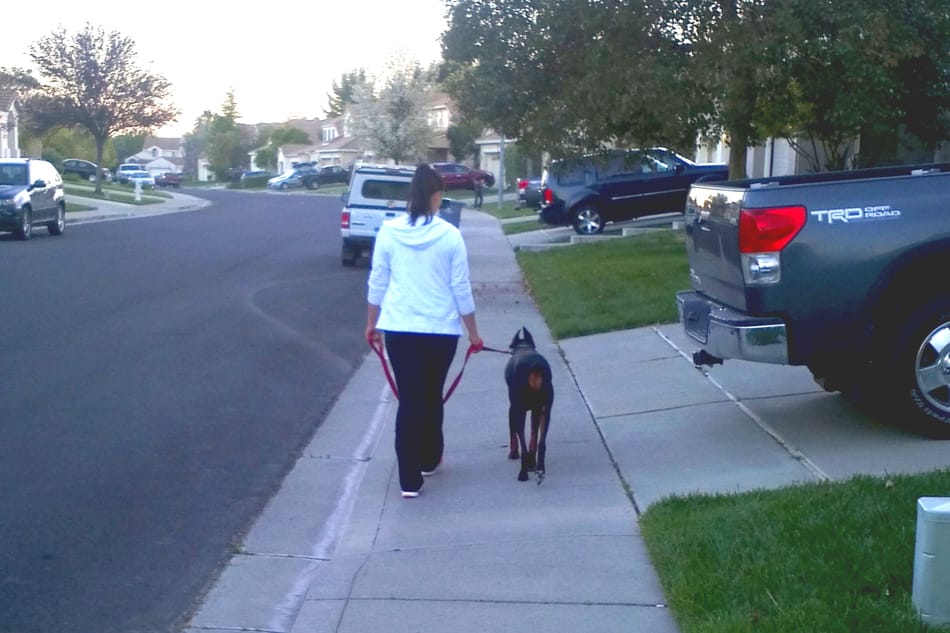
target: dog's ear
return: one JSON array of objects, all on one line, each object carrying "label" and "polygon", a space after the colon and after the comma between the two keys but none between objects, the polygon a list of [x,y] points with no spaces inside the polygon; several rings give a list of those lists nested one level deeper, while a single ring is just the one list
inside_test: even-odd
[{"label": "dog's ear", "polygon": [[525,342],[533,348],[535,347],[534,341],[532,336],[526,327],[522,328],[524,334],[524,338]]},{"label": "dog's ear", "polygon": [[509,348],[513,350],[517,348],[520,341],[521,330],[517,330],[509,346]]}]

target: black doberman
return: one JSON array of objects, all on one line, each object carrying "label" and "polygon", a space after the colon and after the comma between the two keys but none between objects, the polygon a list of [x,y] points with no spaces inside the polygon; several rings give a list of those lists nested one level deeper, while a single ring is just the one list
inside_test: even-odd
[{"label": "black doberman", "polygon": [[[545,470],[546,439],[554,397],[551,369],[546,359],[536,351],[533,339],[527,328],[523,327],[515,334],[509,347],[512,355],[505,369],[505,378],[508,388],[509,401],[510,459],[518,459],[520,448],[521,467],[518,477],[518,481],[527,481],[529,471],[535,470],[539,484],[543,481]],[[525,430],[525,418],[530,411],[531,417],[531,436],[530,445],[526,445]]]}]

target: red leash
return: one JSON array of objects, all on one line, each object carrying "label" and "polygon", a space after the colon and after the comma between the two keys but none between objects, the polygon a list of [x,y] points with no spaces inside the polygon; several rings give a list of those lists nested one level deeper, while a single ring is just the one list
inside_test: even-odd
[{"label": "red leash", "polygon": [[[397,399],[399,398],[399,393],[385,356],[383,352],[383,343],[370,340],[369,344],[376,353],[380,360],[386,377],[390,387]],[[443,403],[447,402],[458,385],[461,379],[469,359],[476,349],[475,345],[470,345],[467,350],[462,366],[458,374],[453,381],[443,398]],[[482,346],[481,350],[509,354],[511,352],[492,348],[486,346]]]}]

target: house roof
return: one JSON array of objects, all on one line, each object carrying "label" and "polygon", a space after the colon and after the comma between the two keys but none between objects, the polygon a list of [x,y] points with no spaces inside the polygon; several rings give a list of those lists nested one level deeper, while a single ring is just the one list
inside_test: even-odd
[{"label": "house roof", "polygon": [[11,109],[17,98],[17,93],[11,89],[0,89],[0,111],[6,113]]},{"label": "house roof", "polygon": [[145,139],[143,147],[146,148],[153,147],[157,147],[162,150],[174,151],[175,150],[180,150],[182,146],[182,138],[167,138],[150,136]]}]

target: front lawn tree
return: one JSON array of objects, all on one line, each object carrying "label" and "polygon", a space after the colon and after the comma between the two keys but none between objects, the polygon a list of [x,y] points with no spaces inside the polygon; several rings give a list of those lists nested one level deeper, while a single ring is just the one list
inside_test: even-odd
[{"label": "front lawn tree", "polygon": [[[101,166],[106,142],[113,136],[125,133],[147,132],[175,120],[178,113],[168,102],[170,83],[163,77],[138,66],[134,42],[115,31],[107,32],[88,23],[82,30],[72,36],[62,27],[30,46],[30,55],[41,77],[41,88],[26,101],[25,108],[37,128],[49,130],[58,127],[80,126],[90,133],[96,144],[96,162]],[[96,191],[101,193],[101,172],[96,179]]]},{"label": "front lawn tree", "polygon": [[391,159],[398,164],[408,161],[424,159],[435,132],[427,120],[427,108],[429,103],[430,87],[421,69],[413,65],[407,65],[400,68],[393,68],[383,86],[376,92],[369,83],[357,86],[351,108],[351,126],[354,136],[360,139],[380,158]]}]

